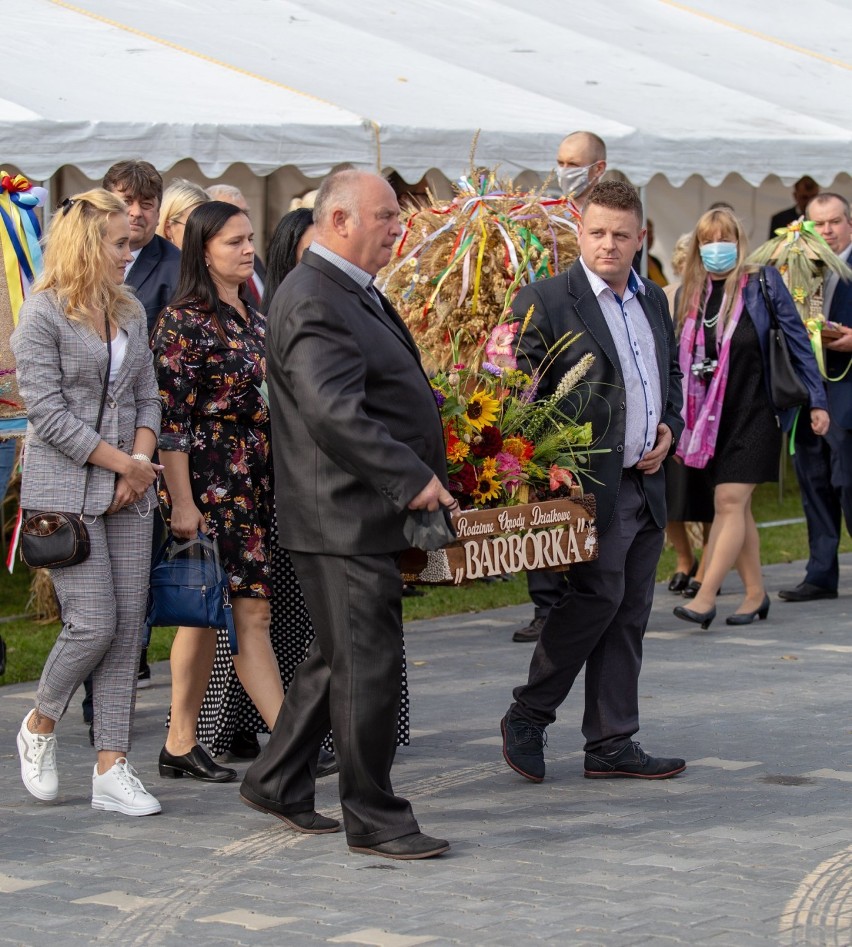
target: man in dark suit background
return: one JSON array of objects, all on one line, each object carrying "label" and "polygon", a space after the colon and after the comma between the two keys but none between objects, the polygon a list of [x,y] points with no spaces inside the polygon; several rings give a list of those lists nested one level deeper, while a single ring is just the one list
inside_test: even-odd
[{"label": "man in dark suit background", "polygon": [[149,336],[161,311],[170,303],[178,282],[180,262],[180,252],[172,243],[156,234],[163,189],[162,177],[150,163],[142,160],[128,160],[116,163],[107,172],[102,183],[103,187],[119,196],[127,206],[131,229],[130,248],[135,260],[125,274],[125,282],[134,288],[146,311]]},{"label": "man in dark suit background", "polygon": [[774,215],[771,219],[768,238],[772,239],[775,235],[775,230],[787,226],[805,214],[809,202],[819,194],[819,186],[814,179],[806,175],[795,182],[793,189],[794,206],[781,211]]},{"label": "man in dark suit background", "polygon": [[333,731],[345,830],[350,850],[404,860],[442,854],[450,844],[421,833],[409,803],[393,793],[390,779],[402,667],[401,582],[397,555],[409,545],[402,531],[408,510],[436,510],[455,503],[447,491],[444,443],[436,402],[411,336],[390,304],[372,286],[373,276],[388,262],[401,231],[395,194],[383,177],[346,169],[324,180],[314,206],[315,240],[274,296],[267,324],[267,364],[280,543],[289,551],[317,635],[304,662],[298,667],[268,745],[247,771],[240,793],[246,804],[278,817],[294,830],[312,834],[338,831],[339,823],[316,813],[314,806],[316,755],[330,725]]},{"label": "man in dark suit background", "polygon": [[[562,140],[557,151],[557,180],[565,196],[570,196],[574,211],[581,213],[587,196],[592,187],[600,180],[607,170],[607,154],[605,141],[591,131],[580,130],[571,133]],[[550,608],[560,600],[566,589],[566,573],[538,570],[527,573],[527,583],[530,596],[534,606],[534,615],[530,622],[513,633],[512,640],[516,642],[534,642],[538,640]],[[570,226],[575,227],[573,214],[568,213]]]},{"label": "man in dark suit background", "polygon": [[[794,461],[808,527],[809,557],[804,580],[796,587],[779,591],[780,598],[792,603],[837,597],[839,576],[838,555],[842,517],[852,535],[852,372],[847,371],[852,354],[852,283],[843,281],[833,272],[824,279],[823,310],[829,320],[842,326],[842,336],[826,345],[826,370],[831,380],[826,382],[831,427],[825,437],[817,437],[806,424],[797,425]],[[852,266],[852,214],[849,203],[842,195],[825,192],[810,200],[806,213],[831,250]]]},{"label": "man in dark suit background", "polygon": [[[567,590],[547,614],[530,666],[528,683],[515,689],[514,702],[501,722],[504,758],[513,769],[533,782],[541,782],[545,773],[543,750],[545,730],[585,664],[585,776],[667,778],[686,768],[683,759],[649,757],[632,738],[638,730],[638,680],[641,667],[642,641],[651,607],[666,518],[663,460],[673,449],[683,427],[681,375],[666,296],[653,282],[640,279],[630,265],[644,238],[642,204],[632,186],[611,180],[597,185],[586,195],[578,235],[581,256],[567,272],[523,288],[513,304],[513,313],[522,321],[532,305],[532,319],[519,344],[531,371],[549,362],[548,351],[559,350],[540,382],[539,397],[549,397],[565,373],[588,351],[596,357],[583,385],[569,393],[567,410],[591,423],[596,445],[608,452],[589,454],[589,488],[596,496],[599,558],[572,567],[567,574]],[[582,334],[574,345],[557,346],[567,332]]]}]

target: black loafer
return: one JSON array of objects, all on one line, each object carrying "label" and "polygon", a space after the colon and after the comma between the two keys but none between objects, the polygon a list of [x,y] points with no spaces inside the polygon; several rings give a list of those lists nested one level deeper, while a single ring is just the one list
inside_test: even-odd
[{"label": "black loafer", "polygon": [[373,855],[400,860],[424,859],[441,855],[451,847],[448,841],[431,837],[419,832],[398,838],[368,846],[349,846],[350,852]]},{"label": "black loafer", "polygon": [[228,749],[218,757],[224,762],[236,762],[254,760],[259,756],[261,749],[256,733],[245,731],[235,731]]},{"label": "black loafer", "polygon": [[160,753],[158,767],[161,778],[177,779],[186,776],[203,781],[221,783],[233,781],[237,776],[236,770],[224,767],[215,762],[200,745],[196,744],[189,753],[177,756],[170,754],[164,746]]},{"label": "black loafer", "polygon": [[645,753],[637,742],[631,741],[614,754],[600,755],[588,752],[585,754],[584,773],[585,778],[626,778],[663,779],[672,777],[683,771],[686,767],[685,760],[677,758],[654,758]]},{"label": "black loafer", "polygon": [[339,821],[324,816],[313,810],[285,814],[248,798],[241,789],[240,798],[243,803],[254,810],[276,817],[293,830],[303,834],[313,835],[334,833],[340,831],[341,826]]},{"label": "black loafer", "polygon": [[317,779],[329,776],[339,772],[338,764],[334,754],[323,748],[320,748],[318,758],[316,774]]},{"label": "black loafer", "polygon": [[785,601],[794,602],[805,602],[823,599],[836,599],[838,595],[837,590],[832,590],[817,586],[807,582],[802,582],[796,588],[779,591],[779,598]]},{"label": "black loafer", "polygon": [[668,585],[668,590],[677,593],[683,592],[688,586],[690,581],[696,574],[698,567],[698,561],[694,560],[691,568],[688,573],[678,571],[674,573]]}]

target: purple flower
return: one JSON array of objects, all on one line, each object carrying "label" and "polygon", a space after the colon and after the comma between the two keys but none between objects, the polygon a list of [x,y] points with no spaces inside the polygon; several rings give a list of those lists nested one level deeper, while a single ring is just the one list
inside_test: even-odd
[{"label": "purple flower", "polygon": [[446,396],[440,390],[432,388],[433,392],[437,405],[439,409],[443,406],[446,400]]},{"label": "purple flower", "polygon": [[485,361],[482,365],[483,370],[496,377],[501,377],[503,373],[503,369],[499,366],[491,362]]},{"label": "purple flower", "polygon": [[520,394],[519,399],[522,403],[529,404],[533,403],[536,399],[538,389],[538,385],[537,381],[533,381],[527,389]]}]

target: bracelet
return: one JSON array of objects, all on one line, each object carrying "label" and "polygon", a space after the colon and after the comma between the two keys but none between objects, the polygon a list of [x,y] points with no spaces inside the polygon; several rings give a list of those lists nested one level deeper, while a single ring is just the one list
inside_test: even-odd
[{"label": "bracelet", "polygon": [[131,459],[135,460],[144,461],[150,463],[152,459],[147,455],[141,452],[131,455]]}]

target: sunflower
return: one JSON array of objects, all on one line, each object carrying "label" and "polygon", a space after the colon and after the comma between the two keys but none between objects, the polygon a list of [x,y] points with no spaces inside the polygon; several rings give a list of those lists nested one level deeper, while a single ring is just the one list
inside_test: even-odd
[{"label": "sunflower", "polygon": [[497,419],[497,413],[500,403],[485,392],[478,391],[471,396],[465,407],[464,418],[471,427],[477,431],[481,431],[483,427],[490,425]]},{"label": "sunflower", "polygon": [[489,500],[497,498],[500,494],[500,483],[492,476],[488,476],[480,471],[476,487],[472,493],[472,497],[476,505],[481,505]]}]

